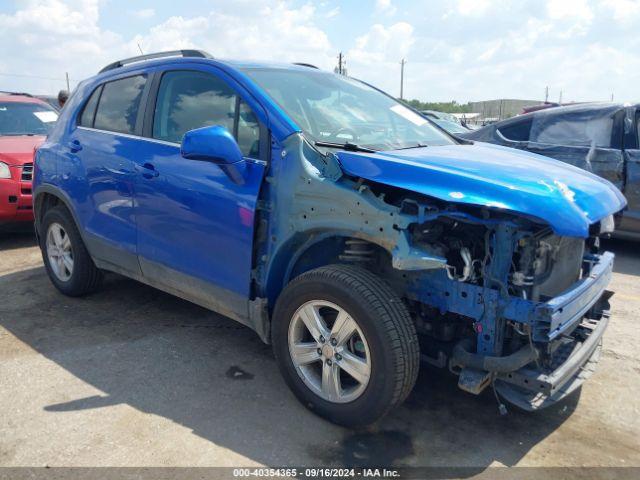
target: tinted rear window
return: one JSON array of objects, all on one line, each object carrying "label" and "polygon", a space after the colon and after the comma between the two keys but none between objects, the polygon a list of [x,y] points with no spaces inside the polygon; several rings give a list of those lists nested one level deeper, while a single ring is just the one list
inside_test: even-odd
[{"label": "tinted rear window", "polygon": [[98,129],[130,134],[134,133],[135,126],[143,90],[147,79],[143,76],[134,76],[110,82],[104,85],[95,117],[94,127]]},{"label": "tinted rear window", "polygon": [[549,114],[545,115],[541,114],[534,118],[531,130],[530,141],[540,143],[569,146],[579,146],[588,147],[592,146],[607,148],[611,148],[612,130],[615,111],[606,110],[598,111],[586,110],[553,115]]},{"label": "tinted rear window", "polygon": [[499,131],[503,136],[509,140],[514,141],[528,141],[531,129],[532,123],[532,119],[530,118],[523,121],[516,122],[509,125],[499,127]]},{"label": "tinted rear window", "polygon": [[102,86],[95,89],[89,100],[86,104],[81,115],[79,125],[87,127],[93,127],[94,118],[95,116],[96,108]]}]

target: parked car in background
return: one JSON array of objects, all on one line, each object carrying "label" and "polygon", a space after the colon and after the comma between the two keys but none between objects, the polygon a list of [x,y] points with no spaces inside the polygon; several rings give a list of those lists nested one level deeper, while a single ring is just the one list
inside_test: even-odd
[{"label": "parked car in background", "polygon": [[461,124],[460,119],[453,115],[449,113],[430,110],[422,110],[421,112],[423,115],[432,119],[437,119],[446,121],[454,123]]},{"label": "parked car in background", "polygon": [[561,104],[553,102],[545,102],[540,104],[529,106],[523,107],[521,114],[531,113],[549,108],[553,108],[556,107],[561,106]]},{"label": "parked car in background", "polygon": [[625,206],[624,197],[614,186],[589,173],[540,156],[452,137],[400,102],[360,81],[305,65],[247,63],[216,60],[197,50],[153,54],[115,62],[79,85],[61,112],[61,119],[36,154],[35,183],[36,231],[49,280],[65,295],[80,296],[98,288],[103,270],[118,272],[224,314],[253,329],[264,342],[273,344],[276,361],[291,391],[312,411],[342,425],[359,426],[374,422],[405,399],[415,384],[421,359],[458,374],[460,388],[475,395],[490,387],[503,399],[529,410],[545,408],[579,388],[597,363],[607,322],[613,254],[600,250],[598,237],[613,230],[613,216]]},{"label": "parked car in background", "polygon": [[445,130],[451,134],[456,135],[470,131],[470,129],[464,126],[457,122],[453,122],[446,120],[438,118],[430,118],[434,123]]},{"label": "parked car in background", "polygon": [[29,222],[33,222],[32,197],[32,181],[34,149],[42,143],[58,117],[57,112],[45,102],[26,94],[0,93],[0,224],[9,224]]},{"label": "parked car in background", "polygon": [[600,176],[611,182],[625,194],[629,206],[621,216],[620,223],[616,230],[616,236],[640,240],[640,105],[627,105],[616,103],[586,103],[545,109],[502,121],[479,130],[462,134],[464,138],[512,147],[543,155],[571,164]]},{"label": "parked car in background", "polygon": [[35,97],[39,99],[44,101],[57,111],[61,109],[57,96],[45,95],[36,95]]}]

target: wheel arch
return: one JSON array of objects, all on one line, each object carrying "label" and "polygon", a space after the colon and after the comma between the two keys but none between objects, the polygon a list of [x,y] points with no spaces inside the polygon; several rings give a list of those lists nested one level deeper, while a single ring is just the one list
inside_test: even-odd
[{"label": "wheel arch", "polygon": [[34,209],[34,220],[37,237],[41,235],[40,228],[41,222],[45,212],[49,209],[62,204],[70,213],[81,235],[84,236],[75,211],[71,206],[72,202],[66,193],[57,187],[48,184],[44,184],[37,187],[34,193],[33,207]]},{"label": "wheel arch", "polygon": [[389,264],[391,253],[383,246],[376,242],[374,238],[359,232],[335,230],[326,230],[328,231],[298,233],[282,244],[270,263],[264,291],[269,301],[269,305],[273,306],[284,287],[292,280],[302,274],[313,269],[332,264],[348,264],[352,262],[342,258],[347,240],[357,240],[365,243],[377,251],[385,251],[389,256]]}]

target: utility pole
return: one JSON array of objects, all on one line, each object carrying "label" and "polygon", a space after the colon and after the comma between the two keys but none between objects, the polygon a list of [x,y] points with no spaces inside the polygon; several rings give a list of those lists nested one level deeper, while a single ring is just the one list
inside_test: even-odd
[{"label": "utility pole", "polygon": [[611,96],[611,102],[615,101],[614,100],[614,95],[612,91]]},{"label": "utility pole", "polygon": [[549,102],[548,101],[549,92],[549,88],[547,85],[545,88],[545,103]]},{"label": "utility pole", "polygon": [[562,90],[560,90],[559,97],[559,102],[557,103],[561,104],[562,102],[562,94],[563,94]]},{"label": "utility pole", "polygon": [[66,79],[67,91],[70,92],[70,85],[69,76],[68,72],[65,72]]},{"label": "utility pole", "polygon": [[401,65],[400,85],[400,98],[402,101],[403,97],[403,93],[404,75],[404,67],[406,63],[405,59],[403,58],[400,63]]},{"label": "utility pole", "polygon": [[338,72],[341,76],[343,73],[343,55],[341,51],[338,56]]}]

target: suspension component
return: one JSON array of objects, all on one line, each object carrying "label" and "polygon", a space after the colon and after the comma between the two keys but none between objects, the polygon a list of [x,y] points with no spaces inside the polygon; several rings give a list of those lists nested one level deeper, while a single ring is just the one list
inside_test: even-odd
[{"label": "suspension component", "polygon": [[349,239],[345,241],[345,248],[343,254],[339,256],[340,260],[352,262],[368,262],[372,260],[374,251],[370,243],[366,241],[357,239]]}]

